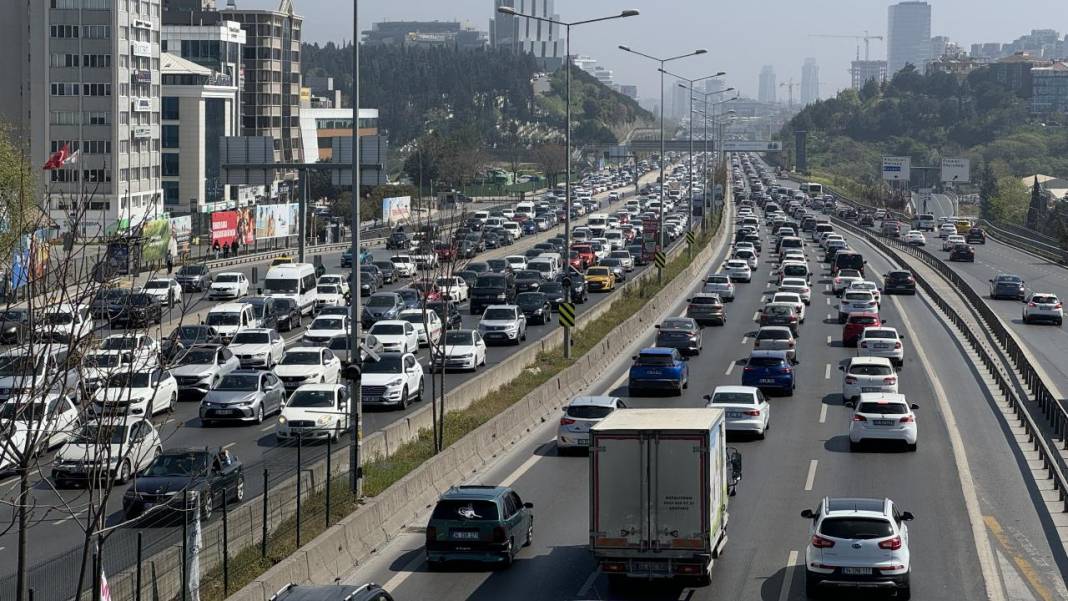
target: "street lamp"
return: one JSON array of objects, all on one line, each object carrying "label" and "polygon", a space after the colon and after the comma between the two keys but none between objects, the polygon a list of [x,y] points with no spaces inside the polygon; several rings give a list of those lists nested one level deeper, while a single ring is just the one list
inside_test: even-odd
[{"label": "street lamp", "polygon": [[[732,97],[712,104],[712,110],[710,115],[708,100],[710,96],[735,90],[735,88],[731,87],[723,90],[714,91],[703,94],[703,101],[704,107],[701,112],[704,116],[703,124],[704,130],[703,136],[705,145],[704,158],[704,169],[706,178],[709,178],[708,161],[708,139],[708,121],[715,118],[715,107],[722,104],[736,100],[740,96],[736,95]],[[709,186],[712,192],[712,200],[715,205],[715,167],[711,172],[711,182]],[[715,144],[713,144],[713,152],[715,152]],[[720,153],[723,154],[722,143]],[[724,180],[724,187],[726,183]]]},{"label": "street lamp", "polygon": [[[565,261],[568,266],[567,275],[564,279],[564,293],[565,303],[571,304],[572,287],[570,265],[572,196],[571,173],[572,144],[571,137],[572,120],[571,115],[571,68],[570,35],[572,27],[580,25],[635,16],[639,15],[639,11],[631,9],[625,10],[615,15],[578,21],[568,22],[542,17],[523,14],[508,6],[498,6],[497,13],[535,20],[563,26],[565,30],[566,119],[565,136],[566,167],[565,176],[565,219],[564,230]],[[572,351],[571,328],[564,326],[564,358],[571,358]]]},{"label": "street lamp", "polygon": [[[664,117],[664,65],[669,62],[693,56],[707,53],[707,49],[701,48],[685,54],[666,58],[660,58],[634,50],[624,45],[619,45],[619,49],[658,62],[660,75],[660,141],[661,145],[660,160],[660,185],[659,198],[660,202],[658,232],[658,250],[662,250],[665,246],[664,241],[664,200],[666,151],[665,146]],[[658,284],[663,284],[664,269],[657,265]]]},{"label": "street lamp", "polygon": [[[694,115],[693,98],[693,85],[697,82],[719,77],[727,73],[721,71],[714,74],[692,79],[683,77],[674,73],[668,72],[661,68],[662,74],[669,74],[688,83],[678,82],[679,87],[686,89],[689,93],[689,102],[690,106],[689,111],[689,175],[689,200],[688,205],[689,215],[687,221],[687,232],[692,232],[693,216],[693,120]],[[688,245],[688,255],[692,260],[693,250],[692,245]]]}]

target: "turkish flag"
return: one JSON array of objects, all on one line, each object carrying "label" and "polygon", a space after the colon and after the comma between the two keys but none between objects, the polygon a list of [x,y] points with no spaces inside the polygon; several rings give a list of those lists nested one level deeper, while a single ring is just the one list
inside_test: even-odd
[{"label": "turkish flag", "polygon": [[52,154],[44,165],[42,170],[54,170],[62,168],[66,162],[69,155],[69,149],[67,144],[64,144],[60,150]]}]

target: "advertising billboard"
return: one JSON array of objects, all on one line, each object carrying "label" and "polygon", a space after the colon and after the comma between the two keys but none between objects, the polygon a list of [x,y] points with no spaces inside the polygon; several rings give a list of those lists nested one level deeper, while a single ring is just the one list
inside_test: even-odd
[{"label": "advertising billboard", "polygon": [[236,243],[240,246],[247,246],[252,244],[256,241],[254,209],[250,207],[232,211],[218,211],[211,214],[211,242],[213,247],[217,246],[222,247],[232,246]]},{"label": "advertising billboard", "polygon": [[9,272],[9,285],[12,290],[27,285],[30,281],[42,279],[47,271],[50,254],[50,247],[46,238],[47,230],[41,229],[31,234],[25,234],[19,237],[17,245],[12,255],[12,263]]},{"label": "advertising billboard", "polygon": [[946,182],[965,183],[970,181],[970,160],[965,158],[943,158],[941,165],[941,181]]},{"label": "advertising billboard", "polygon": [[192,229],[192,223],[191,216],[187,215],[186,216],[172,217],[170,221],[171,234],[177,248],[177,253],[182,254],[187,254],[190,250],[190,245]]},{"label": "advertising billboard", "polygon": [[141,258],[143,262],[162,262],[166,256],[172,242],[170,219],[155,219],[143,223],[141,227]]},{"label": "advertising billboard", "polygon": [[383,198],[382,218],[385,222],[395,223],[408,220],[411,214],[411,200],[410,196]]},{"label": "advertising billboard", "polygon": [[298,203],[262,205],[256,207],[255,238],[262,240],[266,239],[284,237],[297,234],[299,226],[298,222]]},{"label": "advertising billboard", "polygon": [[904,181],[908,182],[910,179],[910,165],[911,161],[910,157],[891,157],[882,157],[882,179],[890,181]]}]

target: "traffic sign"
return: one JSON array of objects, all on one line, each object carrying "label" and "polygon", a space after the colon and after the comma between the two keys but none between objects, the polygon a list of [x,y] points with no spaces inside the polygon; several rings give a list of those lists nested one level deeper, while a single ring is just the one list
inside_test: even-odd
[{"label": "traffic sign", "polygon": [[692,245],[694,245],[696,241],[696,236],[694,232],[690,231],[686,233],[687,244]]},{"label": "traffic sign", "polygon": [[573,328],[575,324],[575,305],[572,303],[559,303],[558,308],[559,320],[561,325],[566,328]]},{"label": "traffic sign", "polygon": [[667,262],[665,253],[662,251],[657,251],[655,255],[655,262],[658,268],[663,270],[666,266],[666,262]]}]

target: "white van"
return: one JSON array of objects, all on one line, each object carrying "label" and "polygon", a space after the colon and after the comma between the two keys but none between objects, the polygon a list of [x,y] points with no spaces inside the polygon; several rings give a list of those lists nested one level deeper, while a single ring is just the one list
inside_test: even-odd
[{"label": "white van", "polygon": [[515,214],[523,214],[527,215],[531,220],[535,215],[535,206],[533,202],[525,201],[527,202],[523,202],[517,203],[515,210]]},{"label": "white van", "polygon": [[621,250],[625,244],[625,239],[621,230],[617,229],[610,229],[606,231],[604,236],[611,246],[612,250]]},{"label": "white van", "polygon": [[317,279],[314,265],[307,263],[292,263],[278,265],[270,268],[264,281],[263,289],[266,296],[275,297],[290,298],[297,302],[303,315],[312,315],[317,299]]},{"label": "white van", "polygon": [[588,217],[587,225],[592,229],[596,227],[599,227],[603,229],[607,227],[609,215],[601,213],[593,213]]},{"label": "white van", "polygon": [[489,211],[477,211],[474,213],[474,217],[484,223],[486,222],[490,215]]},{"label": "white van", "polygon": [[528,269],[533,269],[530,265],[531,262],[541,260],[547,261],[551,266],[550,275],[547,279],[554,280],[563,270],[563,265],[561,253],[547,252],[546,253],[542,253],[537,257],[528,261]]},{"label": "white van", "polygon": [[226,344],[237,334],[236,333],[244,329],[258,327],[258,323],[252,305],[244,303],[224,303],[211,308],[205,320],[204,324],[215,328]]},{"label": "white van", "polygon": [[502,226],[502,228],[512,234],[514,239],[518,239],[522,237],[522,229],[518,222],[512,221],[506,221]]}]

